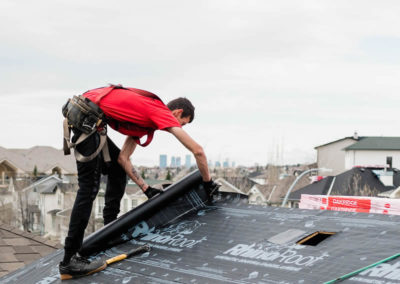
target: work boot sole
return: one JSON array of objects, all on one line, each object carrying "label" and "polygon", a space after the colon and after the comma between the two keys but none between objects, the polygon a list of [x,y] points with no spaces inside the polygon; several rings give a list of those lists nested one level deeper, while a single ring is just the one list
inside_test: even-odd
[{"label": "work boot sole", "polygon": [[107,263],[105,263],[105,264],[98,268],[94,270],[89,272],[89,273],[81,275],[62,274],[60,274],[61,281],[62,280],[68,280],[70,279],[82,277],[90,275],[103,270],[107,267]]}]

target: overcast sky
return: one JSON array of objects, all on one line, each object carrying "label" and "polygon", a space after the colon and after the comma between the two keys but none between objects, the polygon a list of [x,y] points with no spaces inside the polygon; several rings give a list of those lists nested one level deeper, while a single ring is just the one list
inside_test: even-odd
[{"label": "overcast sky", "polygon": [[[0,5],[0,115],[2,123],[0,146],[8,148],[27,148],[37,145],[45,145],[62,148],[62,120],[61,107],[69,97],[109,83],[117,83],[154,92],[166,102],[178,96],[187,96],[196,107],[196,117],[192,124],[183,128],[203,146],[212,161],[228,159],[242,165],[313,162],[316,157],[314,147],[358,132],[362,136],[400,136],[399,118],[400,54],[400,1],[322,1],[233,1],[170,0],[148,1],[61,1],[55,0],[35,1],[1,0]],[[189,152],[168,133],[158,130],[152,143],[146,148],[137,148],[132,161],[138,165],[158,165],[159,154],[183,156]],[[123,136],[111,131],[111,136],[120,147],[124,142]]]}]

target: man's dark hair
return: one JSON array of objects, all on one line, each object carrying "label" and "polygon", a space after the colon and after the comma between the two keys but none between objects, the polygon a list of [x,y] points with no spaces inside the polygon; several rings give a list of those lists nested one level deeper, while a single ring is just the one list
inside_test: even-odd
[{"label": "man's dark hair", "polygon": [[194,117],[194,112],[195,108],[192,104],[188,99],[183,97],[180,97],[171,101],[167,104],[167,107],[172,111],[176,109],[181,109],[183,110],[182,114],[182,118],[184,118],[190,116],[190,120],[189,123],[191,123],[193,121]]}]

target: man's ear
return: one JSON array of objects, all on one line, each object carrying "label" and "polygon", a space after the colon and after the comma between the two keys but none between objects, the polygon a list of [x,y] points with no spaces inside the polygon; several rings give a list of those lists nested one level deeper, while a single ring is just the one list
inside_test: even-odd
[{"label": "man's ear", "polygon": [[176,109],[172,110],[172,115],[173,113],[174,117],[178,118],[181,117],[182,113],[183,113],[183,109]]}]

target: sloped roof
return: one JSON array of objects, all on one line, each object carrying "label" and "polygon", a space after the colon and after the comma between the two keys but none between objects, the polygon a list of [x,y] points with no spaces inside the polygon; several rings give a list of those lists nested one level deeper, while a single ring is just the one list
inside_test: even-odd
[{"label": "sloped roof", "polygon": [[27,149],[8,149],[0,146],[0,161],[5,160],[11,162],[11,164],[26,172],[32,172],[36,165],[38,172],[45,172],[50,170],[55,167],[59,167],[71,174],[77,173],[76,164],[75,159],[73,155],[69,155],[65,156],[62,150],[56,149],[52,147],[46,146],[37,146]]},{"label": "sloped roof", "polygon": [[[5,275],[28,264],[49,254],[62,247],[59,244],[17,229],[5,224],[0,224],[0,277]],[[1,278],[0,282],[2,282]]]},{"label": "sloped roof", "polygon": [[314,147],[314,149],[315,149],[329,145],[335,143],[345,140],[350,139],[356,141],[359,139],[361,139],[364,137],[358,137],[358,139],[356,139],[352,136],[348,136],[350,137],[346,137],[330,142]]},{"label": "sloped roof", "polygon": [[32,190],[39,193],[51,193],[54,191],[58,184],[62,182],[62,180],[56,176],[54,175],[50,175],[52,176],[47,176],[40,179],[31,184],[25,188],[24,187],[23,191]]},{"label": "sloped roof", "polygon": [[[206,196],[201,186],[201,177],[191,175],[189,181],[172,185],[166,192],[134,209],[87,238],[84,243],[84,250],[97,242],[101,245],[115,243],[110,247],[94,254],[98,257],[110,258],[143,244],[148,244],[152,247],[151,251],[111,265],[102,271],[90,276],[68,281],[68,283],[265,283],[321,283],[333,279],[391,256],[396,252],[399,246],[398,227],[400,216],[393,216],[343,212],[305,210],[248,205],[244,195],[221,193],[213,203],[206,203]],[[58,273],[58,264],[62,257],[62,251],[60,250],[0,279],[0,283],[61,283]],[[347,283],[393,283],[400,280],[400,275],[392,272],[400,265],[400,261],[395,259],[386,263],[384,268],[370,269],[349,279]],[[313,246],[296,244],[296,242],[316,232],[334,232],[335,234]],[[173,198],[173,203],[167,200]]]},{"label": "sloped roof", "polygon": [[357,142],[343,149],[346,150],[400,150],[400,137],[364,137]]},{"label": "sloped roof", "polygon": [[233,185],[231,184],[223,178],[217,178],[215,181],[216,183],[220,185],[220,186],[219,190],[225,192],[230,192],[244,194],[242,191]]},{"label": "sloped roof", "polygon": [[246,176],[228,176],[223,178],[231,184],[238,188],[242,191],[246,193],[256,184],[254,181]]},{"label": "sloped roof", "polygon": [[[400,174],[396,170],[394,173],[394,186],[385,186],[379,179],[372,169],[366,168],[354,168],[336,176],[331,190],[330,195],[357,196],[377,196],[379,193],[384,192],[399,186],[399,178]],[[322,195],[326,195],[333,181],[334,177],[330,176],[319,181],[304,187],[290,194],[289,200],[300,200],[301,194]]]},{"label": "sloped roof", "polygon": [[[356,270],[393,255],[397,250],[400,243],[398,239],[398,227],[400,216],[393,216],[343,212],[306,210],[255,206],[248,205],[245,200],[233,194],[222,196],[216,201],[161,227],[151,228],[155,219],[143,221],[131,232],[136,232],[138,236],[130,241],[114,246],[96,255],[108,259],[145,243],[152,247],[151,251],[111,265],[99,273],[74,280],[68,280],[68,283],[234,283],[322,283]],[[61,250],[0,279],[0,283],[61,283],[58,273],[58,263],[62,258]],[[371,269],[344,282],[345,283],[395,283],[400,277],[390,273],[400,264],[400,260],[393,260],[385,264],[386,272],[379,268],[380,273]],[[315,246],[303,245],[296,245],[296,242],[318,231],[332,232],[336,233]],[[175,205],[167,210],[169,213],[180,208]],[[163,214],[156,214],[158,218],[163,218]]]}]

